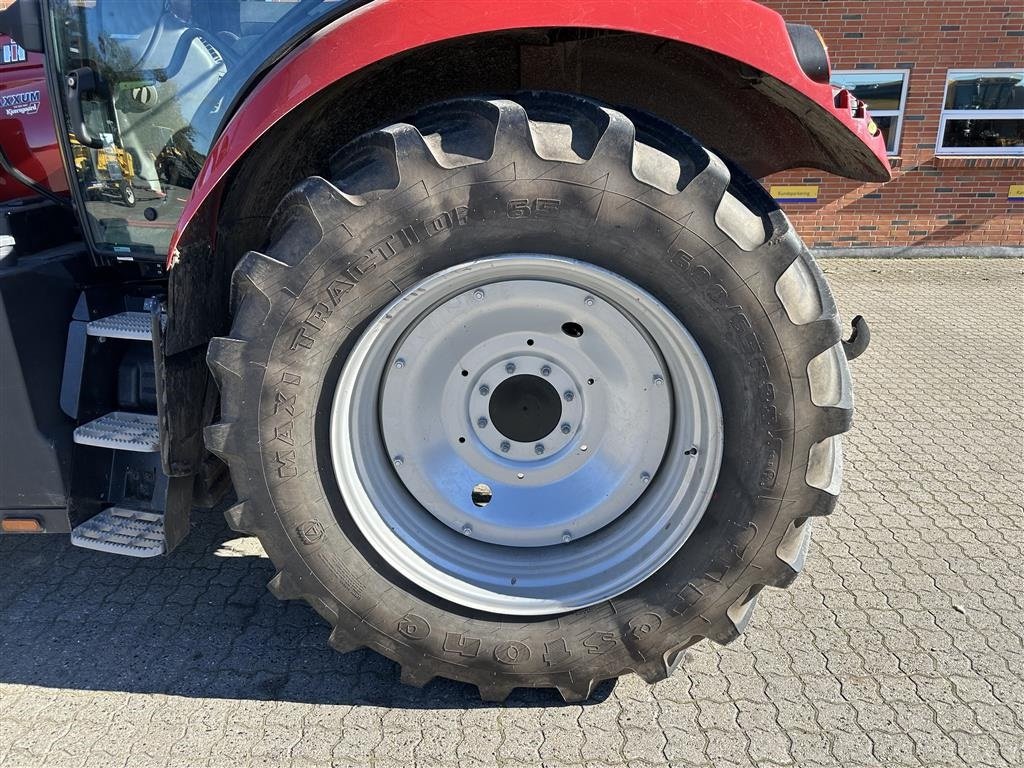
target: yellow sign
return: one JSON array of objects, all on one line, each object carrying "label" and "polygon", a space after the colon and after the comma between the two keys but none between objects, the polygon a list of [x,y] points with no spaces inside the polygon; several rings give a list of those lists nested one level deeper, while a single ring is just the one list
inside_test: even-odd
[{"label": "yellow sign", "polygon": [[1009,186],[1008,198],[1009,200],[1018,201],[1024,201],[1024,184],[1018,184]]},{"label": "yellow sign", "polygon": [[772,185],[770,191],[772,197],[779,202],[817,202],[819,193],[819,186],[815,185]]}]

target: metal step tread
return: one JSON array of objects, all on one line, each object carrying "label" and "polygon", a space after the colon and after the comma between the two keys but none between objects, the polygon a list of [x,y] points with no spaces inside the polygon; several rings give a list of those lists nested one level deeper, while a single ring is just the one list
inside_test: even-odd
[{"label": "metal step tread", "polygon": [[74,443],[118,450],[140,452],[155,452],[159,450],[159,428],[156,414],[144,414],[115,411],[76,428],[74,432]]},{"label": "metal step tread", "polygon": [[77,526],[71,533],[72,544],[79,547],[135,557],[151,557],[163,554],[165,550],[165,540],[162,514],[116,507],[110,507]]},{"label": "metal step tread", "polygon": [[[151,313],[142,311],[127,311],[97,319],[87,324],[87,336],[147,341],[152,341],[151,324]],[[166,324],[166,317],[161,317],[162,323]]]}]

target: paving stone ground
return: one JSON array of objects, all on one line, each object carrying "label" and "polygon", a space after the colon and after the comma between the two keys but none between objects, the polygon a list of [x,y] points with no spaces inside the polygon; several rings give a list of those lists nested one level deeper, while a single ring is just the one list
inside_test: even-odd
[{"label": "paving stone ground", "polygon": [[732,765],[785,766],[1022,766],[1024,750],[1024,262],[948,261],[826,261],[844,315],[866,314],[875,333],[872,347],[855,365],[858,422],[847,440],[846,491],[834,516],[817,524],[808,569],[790,591],[766,591],[744,639],[727,648],[698,645],[676,676],[651,688],[634,677],[603,686],[592,704],[567,706],[546,692],[519,692],[506,705],[481,704],[473,688],[441,681],[419,691],[399,686],[395,665],[367,651],[342,656],[327,650],[325,625],[303,604],[279,604],[263,588],[274,571],[253,540],[237,538],[217,515],[200,516],[188,542],[169,560],[140,561],[77,550],[58,538],[0,537],[0,766],[305,766]]}]

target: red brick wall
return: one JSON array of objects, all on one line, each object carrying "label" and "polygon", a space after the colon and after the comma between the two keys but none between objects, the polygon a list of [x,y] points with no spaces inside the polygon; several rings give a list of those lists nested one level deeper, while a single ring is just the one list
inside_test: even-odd
[{"label": "red brick wall", "polygon": [[934,156],[947,69],[1020,67],[1024,61],[1024,0],[761,0],[793,22],[810,24],[820,30],[828,43],[834,70],[911,69],[899,159],[894,161],[895,180],[886,185],[865,185],[840,179],[823,172],[807,170],[779,174],[764,181],[768,184],[821,184],[818,203],[784,205],[807,244],[818,247],[1024,245],[1024,203],[1006,200],[1010,184],[1024,184],[1024,158],[985,160]]}]

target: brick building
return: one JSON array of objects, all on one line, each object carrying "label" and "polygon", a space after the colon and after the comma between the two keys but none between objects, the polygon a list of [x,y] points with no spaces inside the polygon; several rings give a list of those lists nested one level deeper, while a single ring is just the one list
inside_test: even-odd
[{"label": "brick building", "polygon": [[951,248],[1024,245],[1024,0],[761,0],[793,22],[809,24],[819,29],[829,46],[836,84],[853,89],[871,108],[888,139],[895,179],[888,185],[858,184],[815,171],[788,172],[766,179],[809,245],[818,248],[917,246]]}]

